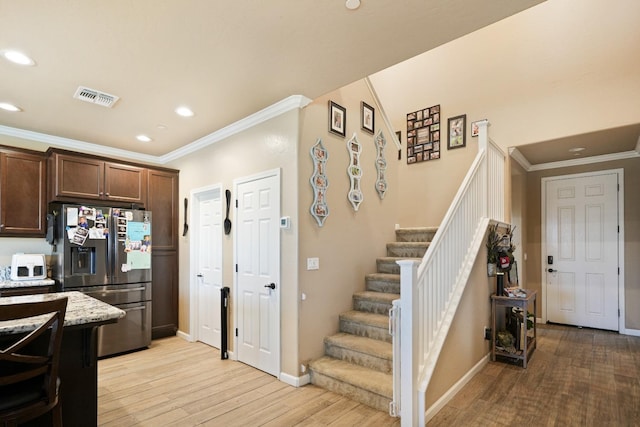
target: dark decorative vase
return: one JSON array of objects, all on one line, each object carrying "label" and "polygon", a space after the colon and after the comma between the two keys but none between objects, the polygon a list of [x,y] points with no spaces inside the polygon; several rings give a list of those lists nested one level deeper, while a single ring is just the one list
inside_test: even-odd
[{"label": "dark decorative vase", "polygon": [[504,292],[504,273],[502,272],[498,272],[497,275],[497,290],[496,295],[499,296],[503,296]]}]

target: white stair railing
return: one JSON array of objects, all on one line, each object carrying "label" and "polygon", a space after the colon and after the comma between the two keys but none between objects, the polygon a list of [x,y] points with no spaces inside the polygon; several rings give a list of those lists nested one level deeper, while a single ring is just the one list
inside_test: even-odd
[{"label": "white stair railing", "polygon": [[401,298],[394,302],[393,316],[394,320],[393,354],[394,364],[394,400],[391,404],[392,415],[400,413],[402,427],[425,425],[425,393],[474,263],[490,219],[504,222],[505,153],[488,138],[488,123],[485,119],[479,126],[479,151],[421,262],[406,260],[398,261],[401,272]]}]

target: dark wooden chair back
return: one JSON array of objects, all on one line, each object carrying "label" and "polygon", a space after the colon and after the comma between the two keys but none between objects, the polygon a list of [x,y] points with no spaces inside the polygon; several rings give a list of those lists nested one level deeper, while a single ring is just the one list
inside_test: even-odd
[{"label": "dark wooden chair back", "polygon": [[58,391],[60,385],[58,375],[60,352],[64,319],[67,303],[67,298],[54,299],[56,300],[5,305],[0,305],[0,322],[10,322],[18,326],[20,319],[32,318],[26,323],[38,323],[36,329],[21,331],[19,327],[15,334],[0,336],[0,425],[13,426],[41,416],[52,410],[52,425],[62,425]]}]

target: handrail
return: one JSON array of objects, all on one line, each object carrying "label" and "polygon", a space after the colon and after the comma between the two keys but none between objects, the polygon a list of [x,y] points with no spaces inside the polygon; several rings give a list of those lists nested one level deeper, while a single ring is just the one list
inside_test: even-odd
[{"label": "handrail", "polygon": [[401,279],[401,296],[398,302],[399,309],[393,308],[397,317],[395,335],[399,335],[399,345],[394,345],[394,367],[401,366],[399,382],[394,380],[394,401],[391,406],[400,413],[402,426],[425,425],[425,393],[466,285],[473,265],[482,244],[489,219],[504,221],[504,175],[505,153],[489,139],[487,133],[488,122],[484,120],[479,125],[479,151],[421,262],[410,260],[399,260]]}]

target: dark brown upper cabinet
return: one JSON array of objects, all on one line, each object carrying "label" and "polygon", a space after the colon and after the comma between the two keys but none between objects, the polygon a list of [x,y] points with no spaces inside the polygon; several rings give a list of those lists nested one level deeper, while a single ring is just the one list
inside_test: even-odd
[{"label": "dark brown upper cabinet", "polygon": [[98,200],[112,202],[120,202],[144,205],[147,198],[147,169],[142,167],[106,161],[102,159],[49,150],[49,197],[50,201]]},{"label": "dark brown upper cabinet", "polygon": [[44,236],[45,230],[46,188],[46,159],[43,153],[34,152],[0,146],[0,236],[12,236],[33,237]]}]

